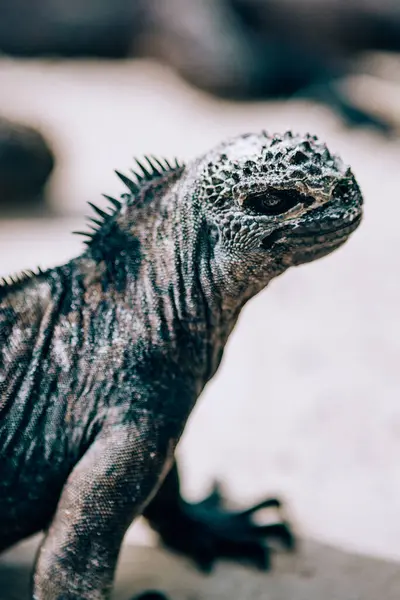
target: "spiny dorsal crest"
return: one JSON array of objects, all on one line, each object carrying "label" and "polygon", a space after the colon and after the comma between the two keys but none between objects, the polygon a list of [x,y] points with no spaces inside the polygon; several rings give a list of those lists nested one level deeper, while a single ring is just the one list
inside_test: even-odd
[{"label": "spiny dorsal crest", "polygon": [[[124,203],[129,204],[133,204],[145,186],[166,176],[183,170],[184,166],[176,158],[172,164],[166,159],[159,159],[153,156],[144,156],[143,162],[135,159],[138,169],[131,171],[133,178],[128,177],[116,170],[115,172],[120,179],[128,189],[130,193],[121,195],[120,200],[104,194],[103,195],[110,203],[111,212],[102,209],[91,202],[87,202],[96,213],[95,217],[88,217],[90,230],[88,231],[75,231],[74,234],[81,235],[87,237],[84,243],[90,246],[96,233],[118,213]],[[143,164],[144,160],[147,164]]]},{"label": "spiny dorsal crest", "polygon": [[0,291],[5,290],[9,291],[11,287],[16,287],[24,283],[31,278],[39,276],[45,273],[39,266],[35,271],[33,270],[24,270],[11,275],[6,276],[0,278]]}]

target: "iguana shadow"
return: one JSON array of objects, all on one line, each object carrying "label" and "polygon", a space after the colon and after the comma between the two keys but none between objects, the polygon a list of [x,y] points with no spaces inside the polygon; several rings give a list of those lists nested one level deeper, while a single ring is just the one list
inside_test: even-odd
[{"label": "iguana shadow", "polygon": [[[356,554],[310,540],[303,540],[297,553],[292,555],[278,554],[274,557],[274,570],[267,574],[234,564],[220,563],[211,576],[200,575],[186,560],[173,556],[162,549],[124,544],[119,563],[113,600],[129,600],[136,594],[147,589],[163,590],[171,600],[348,600],[354,598],[365,600],[380,598],[387,600],[397,600],[400,596],[400,562]],[[0,558],[0,593],[2,600],[28,600],[29,581],[37,542],[37,538],[18,545]]]}]

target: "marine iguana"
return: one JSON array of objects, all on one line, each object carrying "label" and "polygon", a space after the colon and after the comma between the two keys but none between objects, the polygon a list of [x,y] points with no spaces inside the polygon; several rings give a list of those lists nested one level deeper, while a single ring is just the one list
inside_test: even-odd
[{"label": "marine iguana", "polygon": [[228,512],[216,493],[197,505],[182,500],[174,451],[196,400],[219,366],[227,340],[245,303],[285,269],[325,256],[342,245],[359,224],[362,216],[362,194],[350,169],[313,135],[258,133],[232,138],[185,166],[152,158],[139,162],[134,179],[118,174],[130,191],[119,199],[109,198],[113,211],[97,209],[84,253],[64,265],[4,282],[0,290],[0,550],[36,532],[46,530],[34,569],[32,597],[36,600],[103,600],[110,597],[115,567],[124,533],[137,515],[144,515],[166,545],[189,556],[206,570],[219,557],[245,559],[263,568],[269,565],[268,537],[278,535],[289,548],[295,542],[287,523],[257,526],[252,515],[263,506],[279,506],[278,499],[269,499],[243,512]]}]

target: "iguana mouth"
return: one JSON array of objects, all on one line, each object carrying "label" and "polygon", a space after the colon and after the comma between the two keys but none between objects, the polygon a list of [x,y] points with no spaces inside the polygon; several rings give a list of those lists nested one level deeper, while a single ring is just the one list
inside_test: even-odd
[{"label": "iguana mouth", "polygon": [[296,246],[307,246],[311,247],[321,245],[329,245],[333,243],[339,243],[347,238],[351,233],[357,229],[362,219],[362,213],[359,213],[351,223],[343,223],[337,227],[328,229],[322,228],[316,231],[311,231],[307,226],[302,226],[295,228],[287,226],[275,231],[263,238],[260,246],[264,249],[270,249],[276,243],[281,240],[285,239]]}]

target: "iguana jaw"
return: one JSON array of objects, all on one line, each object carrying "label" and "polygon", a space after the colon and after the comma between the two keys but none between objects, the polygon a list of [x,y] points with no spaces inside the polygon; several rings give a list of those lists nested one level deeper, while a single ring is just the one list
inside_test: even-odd
[{"label": "iguana jaw", "polygon": [[264,250],[269,250],[276,244],[290,244],[291,248],[306,249],[308,255],[313,249],[317,250],[325,246],[330,247],[342,245],[348,238],[360,225],[362,218],[362,213],[360,212],[353,218],[348,221],[343,221],[338,225],[331,227],[322,228],[317,232],[313,232],[307,231],[307,228],[299,226],[295,227],[288,225],[279,230],[276,230],[262,239],[261,246]]}]

